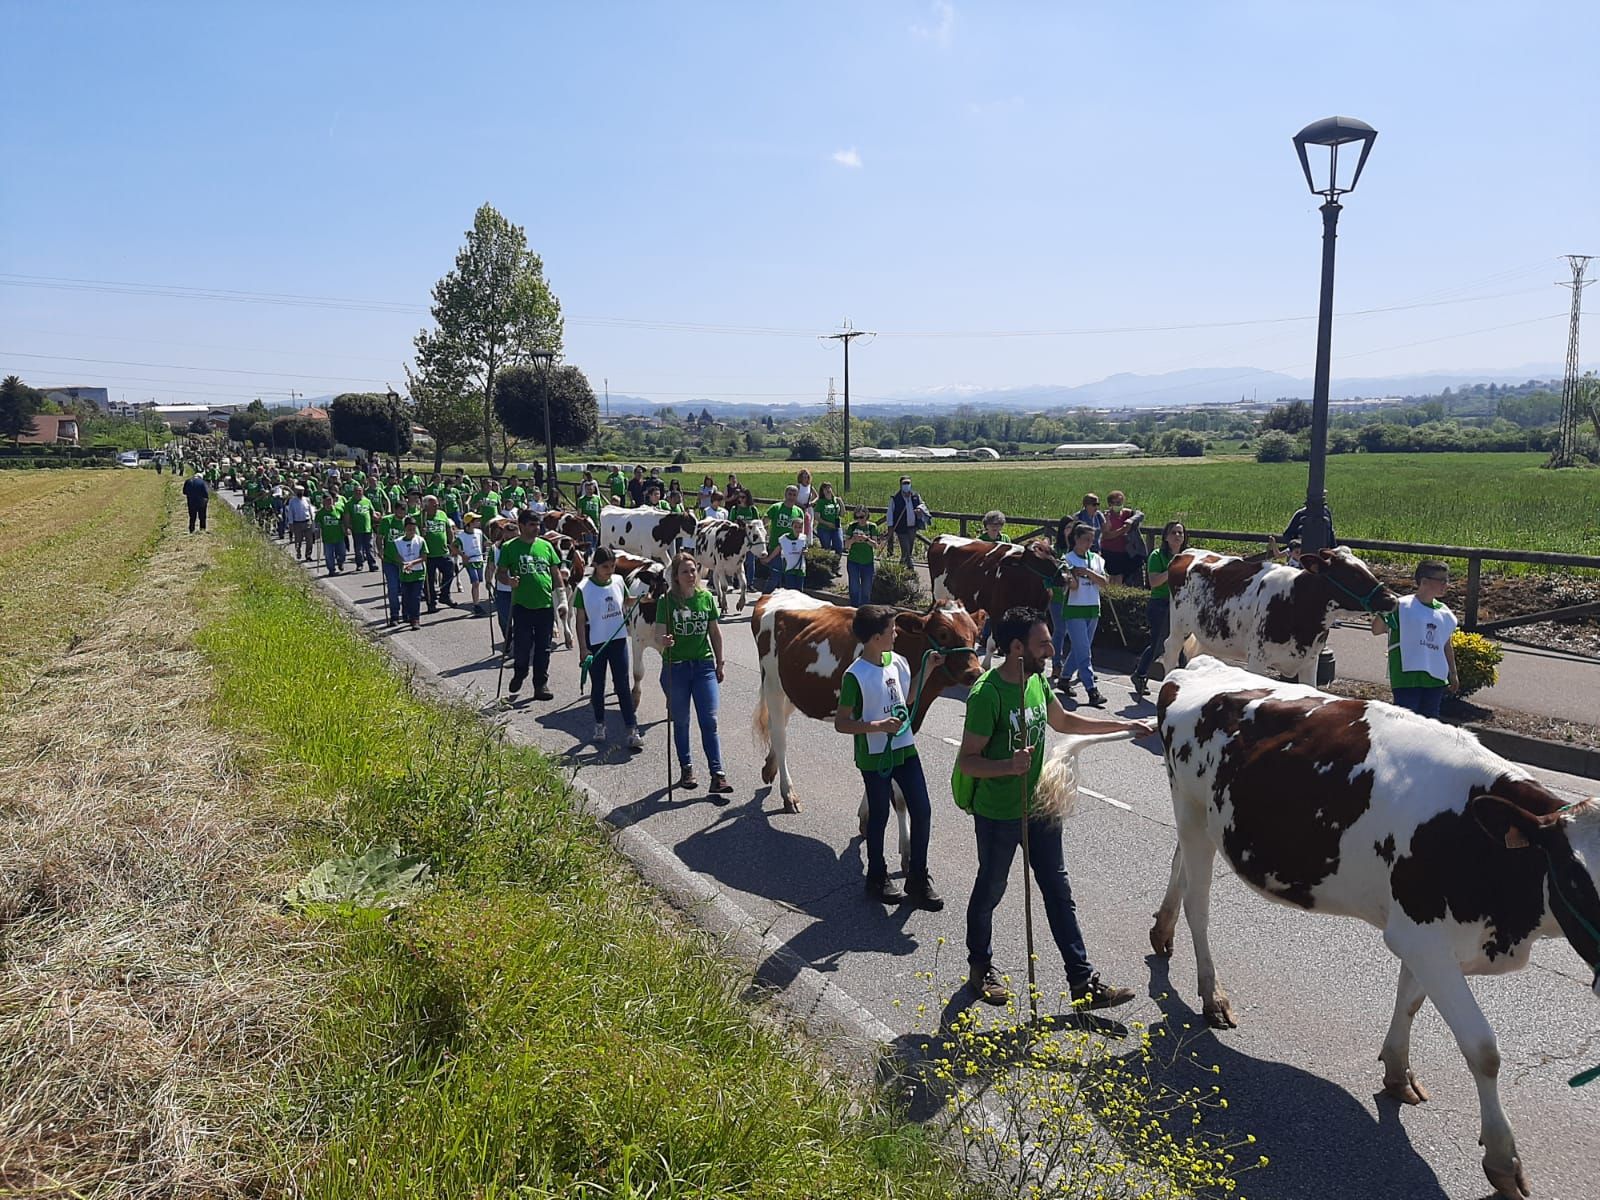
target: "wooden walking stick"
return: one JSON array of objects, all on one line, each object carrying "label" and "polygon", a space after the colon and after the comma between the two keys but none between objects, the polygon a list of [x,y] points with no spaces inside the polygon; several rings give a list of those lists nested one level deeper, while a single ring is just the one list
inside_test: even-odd
[{"label": "wooden walking stick", "polygon": [[[1038,992],[1036,984],[1036,974],[1031,897],[1032,885],[1029,845],[1029,810],[1032,804],[1029,786],[1030,770],[1019,777],[1019,791],[1022,802],[1022,834],[1021,838],[1024,882],[1025,939],[1027,960],[1027,979],[1031,1020],[1036,1023],[1038,1019]],[[1026,719],[1025,699],[1022,718]],[[1031,754],[1032,747],[1027,747]]]}]

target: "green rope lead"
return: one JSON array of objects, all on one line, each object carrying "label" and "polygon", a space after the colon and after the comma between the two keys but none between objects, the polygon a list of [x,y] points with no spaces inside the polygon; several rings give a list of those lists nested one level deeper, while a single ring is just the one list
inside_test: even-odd
[{"label": "green rope lead", "polygon": [[913,726],[926,677],[929,660],[936,655],[947,658],[960,653],[976,654],[977,650],[973,647],[959,646],[947,648],[932,644],[930,639],[930,645],[921,658],[914,682],[911,707],[896,706],[891,710],[890,715],[901,719],[901,724],[894,734],[887,736],[884,750],[877,756],[881,761],[875,772],[883,779],[892,775],[893,767],[892,753],[894,740],[903,735]]},{"label": "green rope lead", "polygon": [[1576,1088],[1584,1086],[1600,1077],[1600,1065],[1596,1065],[1574,1076],[1569,1079],[1569,1087]]}]

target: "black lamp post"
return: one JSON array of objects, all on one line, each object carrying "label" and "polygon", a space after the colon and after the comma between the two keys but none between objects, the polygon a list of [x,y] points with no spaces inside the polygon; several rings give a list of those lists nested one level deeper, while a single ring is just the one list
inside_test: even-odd
[{"label": "black lamp post", "polygon": [[[1321,208],[1323,220],[1323,247],[1309,470],[1305,520],[1301,536],[1302,550],[1309,553],[1324,548],[1330,542],[1325,514],[1326,492],[1326,452],[1328,423],[1331,332],[1337,221],[1341,210],[1340,196],[1354,190],[1378,132],[1357,118],[1331,117],[1307,125],[1293,139],[1310,191],[1325,198]],[[1339,149],[1360,142],[1360,151],[1346,182],[1340,180]],[[1308,146],[1327,147],[1326,177],[1314,171],[1307,152]]]},{"label": "black lamp post", "polygon": [[548,350],[534,350],[529,355],[541,364],[540,381],[541,400],[544,413],[544,439],[546,450],[546,504],[555,505],[558,497],[555,454],[552,442],[549,387],[549,374],[555,353]]}]

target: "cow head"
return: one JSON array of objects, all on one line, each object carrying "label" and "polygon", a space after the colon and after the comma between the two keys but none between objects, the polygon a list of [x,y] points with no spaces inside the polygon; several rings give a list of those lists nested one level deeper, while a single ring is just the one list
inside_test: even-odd
[{"label": "cow head", "polygon": [[759,518],[750,518],[741,522],[745,529],[749,540],[749,550],[759,556],[765,555],[769,551],[767,530],[764,521]]},{"label": "cow head", "polygon": [[1473,795],[1468,809],[1490,837],[1512,850],[1543,853],[1548,865],[1548,903],[1565,936],[1593,972],[1592,991],[1600,998],[1600,797],[1593,797],[1541,813],[1532,812],[1516,801],[1491,792]]},{"label": "cow head", "polygon": [[654,539],[659,545],[672,547],[674,551],[693,547],[698,520],[690,513],[663,513],[655,525]]},{"label": "cow head", "polygon": [[1021,561],[1029,571],[1040,576],[1047,588],[1064,588],[1068,586],[1068,570],[1065,564],[1057,558],[1046,541],[1042,539],[1036,539],[1023,544],[1023,553]]},{"label": "cow head", "polygon": [[656,604],[665,595],[668,585],[666,569],[659,561],[648,561],[633,566],[625,572],[626,587],[629,594],[640,598],[640,620],[647,625],[654,625],[656,621]]},{"label": "cow head", "polygon": [[978,640],[987,615],[981,610],[970,614],[959,602],[945,601],[934,604],[926,613],[899,612],[896,619],[897,631],[912,634],[912,646],[922,645],[911,665],[915,673],[921,673],[920,659],[930,651],[928,672],[940,674],[949,685],[970,687],[982,673]]},{"label": "cow head", "polygon": [[1333,603],[1338,607],[1355,611],[1382,613],[1395,611],[1399,598],[1358,558],[1346,547],[1325,548],[1313,555],[1304,555],[1300,560],[1301,567],[1330,585]]}]

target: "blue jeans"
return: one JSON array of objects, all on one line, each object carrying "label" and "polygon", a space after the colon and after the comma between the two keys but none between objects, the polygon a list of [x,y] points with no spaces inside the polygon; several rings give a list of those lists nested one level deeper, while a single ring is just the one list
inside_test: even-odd
[{"label": "blue jeans", "polygon": [[497,588],[494,593],[494,601],[501,634],[502,648],[508,645],[511,618],[512,600],[513,590]]},{"label": "blue jeans", "polygon": [[[1085,984],[1093,973],[1077,918],[1064,858],[1061,823],[1035,820],[1029,822],[1029,862],[1041,893],[1049,927],[1063,959],[1069,984],[1075,987]],[[979,973],[991,966],[993,913],[1005,893],[1011,865],[1022,840],[1022,820],[994,820],[974,815],[978,868],[967,912],[968,963]]]},{"label": "blue jeans", "polygon": [[345,561],[345,548],[342,542],[325,542],[323,544],[323,550],[325,569],[330,573],[343,568]]},{"label": "blue jeans", "polygon": [[455,564],[449,556],[431,556],[426,559],[426,594],[430,611],[435,611],[439,602],[451,605],[450,589],[455,577]]},{"label": "blue jeans", "polygon": [[396,621],[400,619],[402,593],[398,565],[385,561],[382,566],[384,580],[386,585],[388,615],[389,621]]},{"label": "blue jeans", "polygon": [[1091,691],[1095,690],[1095,680],[1091,658],[1093,640],[1098,624],[1098,617],[1092,618],[1072,618],[1065,621],[1070,644],[1068,651],[1068,669],[1063,678],[1070,679],[1075,676],[1085,689]]},{"label": "blue jeans", "polygon": [[356,568],[360,569],[364,562],[370,568],[377,564],[373,548],[373,535],[369,532],[354,532],[354,556]]},{"label": "blue jeans", "polygon": [[842,531],[836,527],[832,529],[824,529],[819,526],[817,535],[819,543],[823,548],[843,554],[843,544]]},{"label": "blue jeans", "polygon": [[1059,602],[1052,600],[1049,605],[1048,614],[1052,637],[1052,673],[1057,676],[1064,676],[1068,669],[1067,658],[1067,630],[1064,614],[1064,601]]},{"label": "blue jeans", "polygon": [[799,590],[804,590],[804,567],[793,570],[785,569],[779,574],[777,586],[788,589]]},{"label": "blue jeans", "polygon": [[1164,598],[1150,598],[1147,602],[1147,616],[1150,638],[1138,661],[1134,674],[1146,678],[1155,658],[1162,654],[1170,629],[1171,600]]},{"label": "blue jeans", "polygon": [[620,633],[603,651],[596,649],[590,669],[590,700],[595,722],[604,722],[604,694],[608,667],[625,729],[634,730],[637,723],[631,692],[628,637]]},{"label": "blue jeans", "polygon": [[708,658],[663,665],[661,681],[673,727],[674,744],[681,769],[686,772],[691,769],[688,714],[692,703],[709,769],[712,774],[723,774],[718,727],[719,690],[713,661]]},{"label": "blue jeans", "polygon": [[761,591],[757,584],[757,558],[754,552],[747,550],[744,561],[746,585],[752,590]]},{"label": "blue jeans", "polygon": [[1443,698],[1447,690],[1444,685],[1436,686],[1397,688],[1393,690],[1394,703],[1398,706],[1432,719],[1439,719]]},{"label": "blue jeans", "polygon": [[424,584],[422,580],[404,581],[400,585],[403,618],[410,623],[415,623],[419,621],[422,596]]},{"label": "blue jeans", "polygon": [[859,607],[870,603],[875,571],[875,562],[846,562],[850,604]]},{"label": "blue jeans", "polygon": [[868,879],[883,879],[888,875],[884,852],[884,839],[892,805],[893,784],[898,783],[905,800],[910,824],[911,840],[906,861],[907,879],[917,879],[926,874],[931,821],[931,805],[919,757],[913,756],[894,768],[888,777],[873,771],[862,771],[868,807],[868,821],[866,835]]}]

